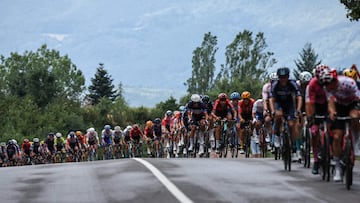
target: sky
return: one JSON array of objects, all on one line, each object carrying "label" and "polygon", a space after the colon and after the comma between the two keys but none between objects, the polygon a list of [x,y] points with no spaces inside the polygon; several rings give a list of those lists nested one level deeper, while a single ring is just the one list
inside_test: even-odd
[{"label": "sky", "polygon": [[346,18],[346,8],[337,0],[304,0],[300,1],[278,0],[184,0],[180,1],[170,0],[107,0],[103,1],[89,0],[64,0],[50,1],[44,0],[20,1],[2,0],[0,4],[0,54],[6,57],[12,52],[23,53],[27,50],[37,50],[43,44],[47,44],[48,48],[60,51],[60,55],[68,55],[72,61],[84,73],[87,87],[101,62],[114,80],[114,85],[122,83],[126,100],[130,106],[143,106],[150,107],[173,96],[177,99],[186,94],[184,83],[191,76],[192,54],[196,47],[200,46],[205,33],[210,32],[218,39],[218,50],[216,56],[216,69],[220,70],[220,65],[225,63],[225,48],[235,39],[236,35],[246,29],[254,33],[263,32],[268,46],[268,51],[274,52],[274,57],[278,62],[269,73],[281,66],[295,67],[294,60],[299,59],[301,51],[307,43],[311,43],[320,60],[332,67],[345,68],[354,63],[359,65],[360,47],[360,22],[352,22]]}]

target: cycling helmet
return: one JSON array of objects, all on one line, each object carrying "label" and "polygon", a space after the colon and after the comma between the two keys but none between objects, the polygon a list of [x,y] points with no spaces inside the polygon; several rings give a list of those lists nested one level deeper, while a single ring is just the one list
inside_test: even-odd
[{"label": "cycling helmet", "polygon": [[121,132],[121,127],[119,126],[115,126],[114,129],[115,132]]},{"label": "cycling helmet", "polygon": [[74,137],[75,136],[75,132],[72,131],[69,133],[70,137]]},{"label": "cycling helmet", "polygon": [[289,77],[290,71],[288,67],[282,67],[278,69],[277,72],[277,76],[280,77]]},{"label": "cycling helmet", "polygon": [[269,78],[271,81],[278,80],[278,76],[276,72],[274,72],[270,74],[269,77]]},{"label": "cycling helmet", "polygon": [[201,98],[199,94],[195,94],[191,95],[191,101],[194,102],[200,102],[201,100]]},{"label": "cycling helmet", "polygon": [[152,127],[153,126],[153,122],[150,120],[146,122],[146,126],[148,127]]},{"label": "cycling helmet", "polygon": [[172,111],[171,110],[167,110],[166,112],[166,116],[171,116],[172,115]]},{"label": "cycling helmet", "polygon": [[132,128],[135,130],[138,130],[139,128],[140,127],[136,124],[134,124]]},{"label": "cycling helmet", "polygon": [[226,100],[227,99],[227,95],[225,93],[221,93],[218,95],[218,99],[222,100]]},{"label": "cycling helmet", "polygon": [[161,119],[159,118],[155,118],[154,123],[156,124],[160,124],[161,123]]},{"label": "cycling helmet", "polygon": [[6,143],[5,142],[1,142],[0,145],[0,146],[5,147],[6,145]]},{"label": "cycling helmet", "polygon": [[333,70],[328,69],[324,69],[324,70],[319,76],[319,81],[320,83],[325,85],[331,82],[336,79],[337,79],[337,72],[334,68]]},{"label": "cycling helmet", "polygon": [[29,143],[29,139],[25,138],[24,141],[24,143]]},{"label": "cycling helmet", "polygon": [[302,71],[304,72],[301,72],[299,76],[300,82],[305,83],[303,82],[308,82],[312,79],[312,75],[311,73],[307,71]]},{"label": "cycling helmet", "polygon": [[75,132],[76,136],[81,136],[82,134],[82,132],[81,131],[77,131]]},{"label": "cycling helmet", "polygon": [[49,136],[54,136],[54,133],[53,132],[49,132],[48,135]]},{"label": "cycling helmet", "polygon": [[316,76],[319,80],[319,76],[326,70],[330,70],[329,66],[328,66],[325,64],[319,64],[321,65],[317,65],[315,68],[315,78]]},{"label": "cycling helmet", "polygon": [[132,129],[132,126],[128,125],[126,128],[127,132],[128,131]]},{"label": "cycling helmet", "polygon": [[240,99],[240,94],[237,92],[233,92],[230,96],[230,98],[231,100]]},{"label": "cycling helmet", "polygon": [[14,139],[12,139],[13,143],[16,144],[17,144],[17,141]]},{"label": "cycling helmet", "polygon": [[111,128],[111,126],[109,125],[105,125],[104,128],[106,130],[110,130]]},{"label": "cycling helmet", "polygon": [[40,139],[39,141],[39,138],[34,138],[33,141],[35,143],[39,143]]},{"label": "cycling helmet", "polygon": [[180,106],[179,109],[180,112],[184,112],[185,110],[185,106]]},{"label": "cycling helmet", "polygon": [[59,132],[57,132],[55,136],[58,138],[62,137],[62,134]]},{"label": "cycling helmet", "polygon": [[202,100],[202,102],[207,103],[210,101],[210,97],[207,95],[203,95]]},{"label": "cycling helmet", "polygon": [[349,77],[353,78],[355,81],[357,78],[357,74],[355,70],[351,69],[346,69],[343,71],[343,75]]}]

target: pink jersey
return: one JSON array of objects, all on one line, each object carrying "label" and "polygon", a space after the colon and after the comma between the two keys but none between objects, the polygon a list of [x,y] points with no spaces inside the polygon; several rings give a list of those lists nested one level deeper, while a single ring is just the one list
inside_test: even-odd
[{"label": "pink jersey", "polygon": [[326,94],[324,89],[320,84],[319,86],[318,79],[315,77],[311,79],[306,89],[305,98],[305,102],[320,104],[326,104],[327,102]]},{"label": "pink jersey", "polygon": [[326,89],[326,91],[327,99],[334,98],[336,99],[336,102],[342,105],[348,105],[357,100],[359,100],[360,96],[360,92],[354,79],[344,76],[340,75],[339,77],[338,75],[338,85],[336,89],[330,91]]},{"label": "pink jersey", "polygon": [[265,84],[264,83],[262,90],[262,99],[264,100],[268,100],[269,98],[271,86],[271,83],[269,82]]}]

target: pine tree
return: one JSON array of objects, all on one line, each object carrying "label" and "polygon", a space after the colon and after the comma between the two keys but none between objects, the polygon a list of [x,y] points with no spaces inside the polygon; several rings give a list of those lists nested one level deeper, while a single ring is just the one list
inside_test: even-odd
[{"label": "pine tree", "polygon": [[101,98],[106,98],[112,100],[110,101],[115,101],[115,99],[119,96],[116,89],[115,91],[114,89],[113,80],[106,70],[104,68],[104,64],[100,63],[94,78],[91,78],[92,85],[90,85],[88,89],[90,94],[87,95],[87,97],[90,101],[92,105],[94,105],[98,104]]},{"label": "pine tree", "polygon": [[294,77],[299,80],[299,76],[301,72],[306,71],[312,73],[313,69],[322,62],[320,61],[318,61],[318,53],[317,55],[312,47],[311,43],[306,43],[300,54],[300,59],[298,59],[294,61],[298,69],[294,70]]}]

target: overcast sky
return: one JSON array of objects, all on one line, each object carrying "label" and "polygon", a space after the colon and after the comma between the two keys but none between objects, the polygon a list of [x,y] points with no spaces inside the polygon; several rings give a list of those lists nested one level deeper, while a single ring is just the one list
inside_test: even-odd
[{"label": "overcast sky", "polygon": [[0,54],[6,56],[11,52],[22,53],[26,50],[36,50],[43,44],[47,44],[49,48],[59,50],[62,55],[67,54],[84,74],[88,86],[100,62],[105,63],[105,68],[113,77],[115,85],[122,81],[127,102],[133,106],[151,106],[172,96],[178,98],[186,93],[186,88],[183,84],[191,75],[191,62],[193,50],[202,43],[204,34],[209,32],[218,37],[217,70],[225,61],[224,55],[226,46],[232,42],[237,34],[245,29],[258,33],[264,32],[269,51],[273,51],[278,62],[274,68],[285,65],[294,68],[294,60],[299,58],[299,54],[306,43],[310,42],[321,60],[333,67],[347,67],[354,63],[359,64],[360,48],[360,22],[350,22],[346,17],[346,10],[338,0],[305,0],[299,1],[277,0],[217,0],[183,0],[179,1],[163,0],[122,0],[94,1],[96,0],[18,1],[3,0],[0,4]]}]

